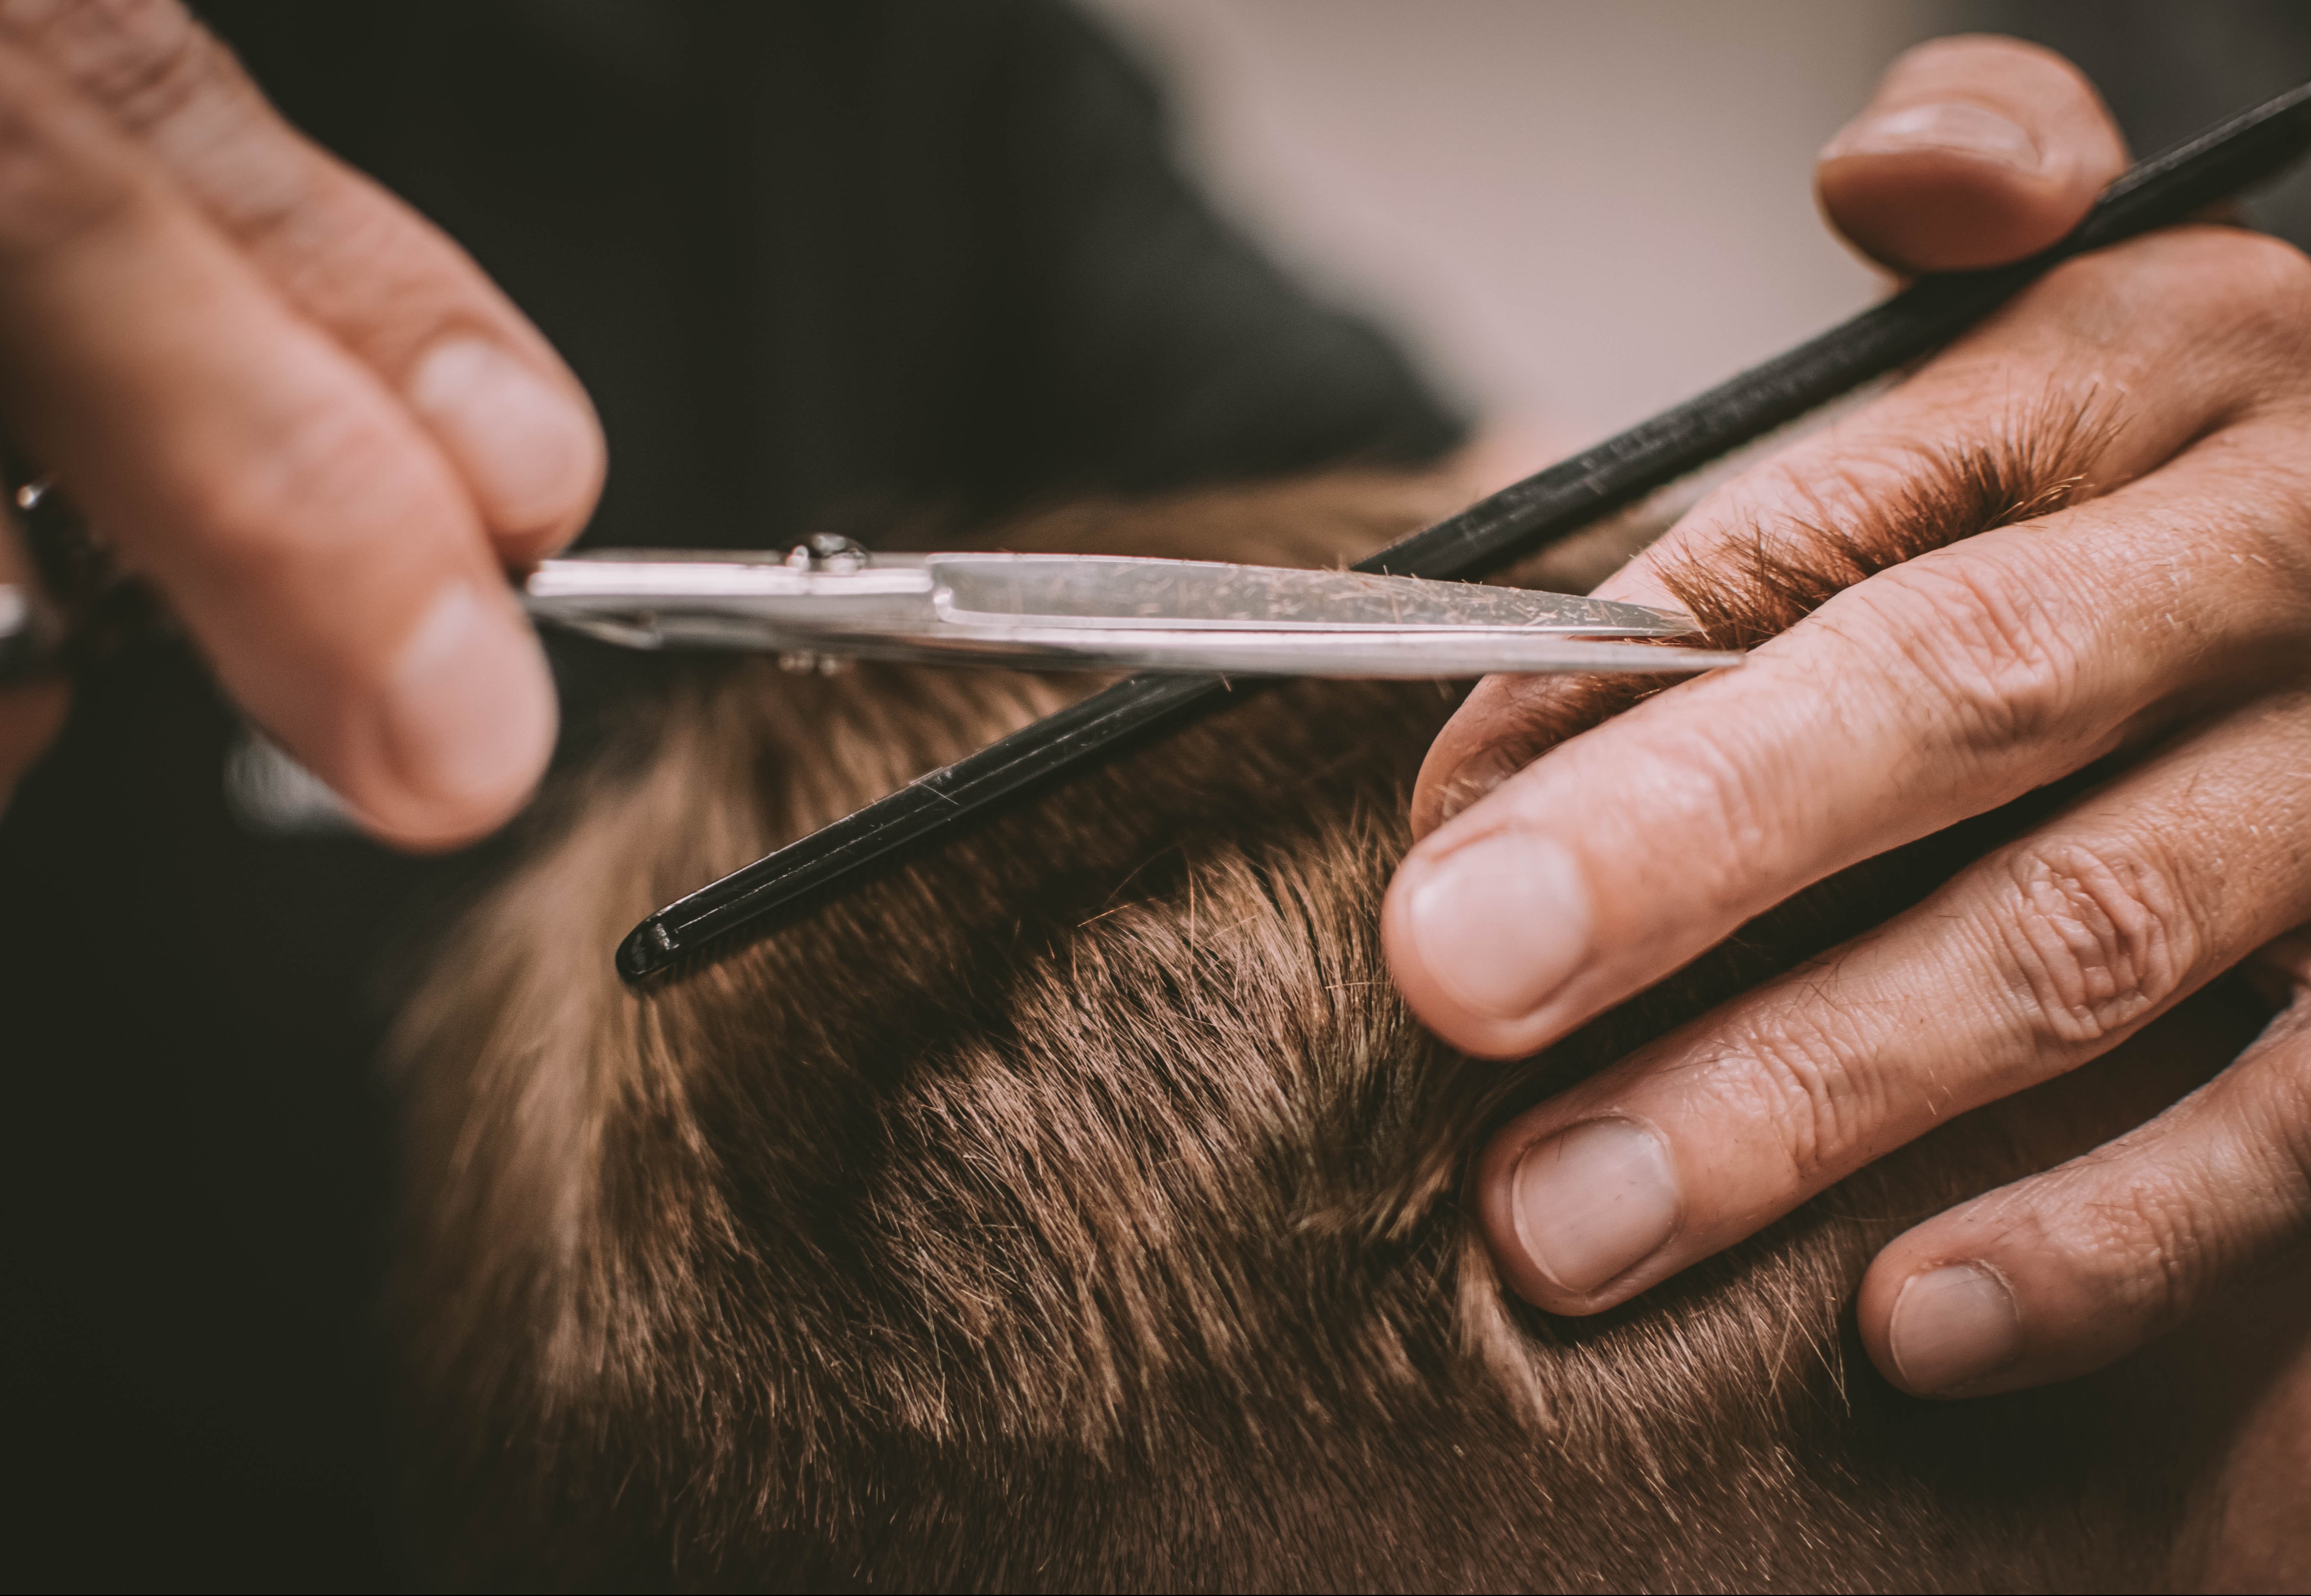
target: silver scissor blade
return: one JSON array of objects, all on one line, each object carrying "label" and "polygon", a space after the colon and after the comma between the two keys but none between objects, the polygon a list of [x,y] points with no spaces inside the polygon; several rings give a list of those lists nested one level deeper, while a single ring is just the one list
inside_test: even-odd
[{"label": "silver scissor blade", "polygon": [[1263,631],[1250,628],[1179,630],[1073,626],[946,624],[920,632],[842,633],[782,628],[743,616],[657,615],[638,617],[563,617],[562,624],[606,642],[636,648],[703,648],[949,666],[971,666],[1048,671],[1152,671],[1159,673],[1389,679],[1455,678],[1496,674],[1614,673],[1688,674],[1739,664],[1740,654],[1618,640],[1567,638],[1535,629],[1476,627]]},{"label": "silver scissor blade", "polygon": [[1629,604],[1465,582],[1436,581],[1354,572],[1127,557],[962,553],[929,554],[924,561],[938,583],[937,608],[942,618],[964,624],[1028,619],[1055,626],[1339,631],[1424,627],[1533,628],[1565,637],[1676,637],[1694,632],[1691,618]]},{"label": "silver scissor blade", "polygon": [[811,646],[815,652],[903,661],[1044,670],[1149,671],[1170,674],[1381,679],[1461,678],[1496,674],[1627,673],[1683,675],[1740,664],[1740,654],[1635,641],[1563,637],[1532,628],[1443,627],[1261,630],[1247,627],[1180,630],[1016,624],[947,627],[927,638],[876,637],[823,640]]},{"label": "silver scissor blade", "polygon": [[525,587],[531,614],[623,646],[737,649],[916,662],[1066,670],[1143,670],[1190,674],[1430,678],[1555,672],[1687,673],[1737,663],[1739,655],[1623,641],[1690,636],[1690,618],[1631,605],[1512,589],[1355,573],[1094,555],[969,554],[844,557],[838,563],[759,554],[679,552],[669,555],[606,553],[545,563]]},{"label": "silver scissor blade", "polygon": [[952,554],[863,556],[830,567],[762,554],[600,552],[543,563],[523,590],[533,615],[640,646],[810,648],[813,636],[850,638],[871,634],[929,641],[961,629],[1028,624],[1051,629],[1392,632],[1407,627],[1520,629],[1555,637],[1681,637],[1695,631],[1689,617],[1628,604],[1513,589],[1359,573],[1095,555]]}]

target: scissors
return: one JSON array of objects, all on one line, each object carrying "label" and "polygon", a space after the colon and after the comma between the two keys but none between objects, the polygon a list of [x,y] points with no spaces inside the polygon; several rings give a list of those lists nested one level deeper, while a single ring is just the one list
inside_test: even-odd
[{"label": "scissors", "polygon": [[[532,618],[627,648],[769,650],[795,668],[828,668],[849,658],[961,666],[1210,675],[1408,678],[1571,671],[1684,674],[1736,663],[1740,655],[1655,643],[1695,632],[1690,617],[1634,605],[1455,581],[1150,558],[991,553],[875,554],[850,539],[820,534],[786,552],[603,550],[542,562],[519,589]],[[33,588],[0,581],[0,684],[53,670],[79,627]],[[44,494],[21,494],[28,510]]]},{"label": "scissors", "polygon": [[522,600],[533,618],[626,647],[752,650],[776,652],[801,668],[845,658],[1020,668],[1296,676],[1407,678],[1557,672],[1692,673],[1738,663],[1739,654],[1655,643],[1695,633],[1691,617],[1635,605],[1457,581],[1115,555],[985,553],[875,554],[849,539],[821,534],[785,553],[605,550],[544,562],[525,581]]}]

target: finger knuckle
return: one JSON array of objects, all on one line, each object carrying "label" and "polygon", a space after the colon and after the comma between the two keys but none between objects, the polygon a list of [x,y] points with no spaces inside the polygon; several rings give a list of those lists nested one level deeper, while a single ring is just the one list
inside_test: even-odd
[{"label": "finger knuckle", "polygon": [[2150,1172],[2139,1172],[2115,1188],[2094,1195],[2076,1245],[2105,1308],[2124,1319],[2158,1328],[2180,1317],[2194,1295],[2197,1283],[2215,1269],[2218,1240],[2198,1200],[2181,1182]]},{"label": "finger knuckle", "polygon": [[2183,874],[2160,844],[2138,837],[2115,842],[2074,838],[2032,842],[2011,850],[2005,859],[1998,931],[2009,989],[2025,1016],[2057,1042],[2077,1045],[2102,1042],[2163,1007],[2181,993],[2203,955],[2206,942],[2200,911],[2183,885]]},{"label": "finger knuckle", "polygon": [[2286,1082],[2272,1091],[2266,1109],[2269,1118],[2260,1139],[2269,1150],[2260,1177],[2298,1218],[2298,1224],[2311,1224],[2311,1068],[2302,1068],[2300,1060]]},{"label": "finger knuckle", "polygon": [[190,196],[213,220],[246,242],[266,231],[282,231],[311,209],[323,188],[310,147],[279,118],[231,53],[173,0],[0,0],[0,33],[35,40],[39,52],[102,109],[109,123],[133,135],[166,170],[171,186]]},{"label": "finger knuckle", "polygon": [[2287,333],[2290,342],[2300,342],[2307,311],[2311,311],[2311,258],[2293,243],[2271,235],[2235,229],[2211,230],[2206,241],[2226,275],[2235,285],[2241,313],[2253,327]]},{"label": "finger knuckle", "polygon": [[0,254],[20,262],[45,257],[121,220],[151,214],[151,192],[129,164],[115,157],[90,122],[94,113],[39,83],[20,57],[0,61]]},{"label": "finger knuckle", "polygon": [[0,5],[0,31],[32,43],[132,131],[149,127],[179,109],[221,72],[225,54],[176,0],[8,0]]},{"label": "finger knuckle", "polygon": [[2200,255],[2186,280],[2176,284],[2178,302],[2198,304],[2224,357],[2246,372],[2296,378],[2311,349],[2311,259],[2291,243],[2268,235],[2226,228],[2202,229],[2193,240]]},{"label": "finger knuckle", "polygon": [[402,359],[468,312],[468,276],[445,241],[410,218],[395,202],[373,203],[371,195],[338,188],[317,193],[283,189],[282,203],[243,206],[235,217],[237,233],[265,260],[295,301],[334,327],[371,327],[386,310],[397,332],[392,353]]},{"label": "finger knuckle", "polygon": [[2265,364],[2294,369],[2311,344],[2311,259],[2292,243],[2269,235],[2235,228],[2206,227],[2179,240],[2170,287],[2176,303],[2194,308],[2227,358],[2246,360],[2251,371]]},{"label": "finger knuckle", "polygon": [[1718,1095],[1734,1100],[1739,1118],[1769,1125],[1798,1182],[1809,1186],[1844,1173],[1859,1147],[1866,1150],[1881,1106],[1867,1065],[1867,1050],[1836,1015],[1811,1012],[1783,1015],[1746,1028],[1720,1071]]},{"label": "finger knuckle", "polygon": [[2197,360],[2216,350],[2229,365],[2286,365],[2311,344],[2311,258],[2285,240],[2237,228],[2211,225],[2179,229],[2076,258],[2050,273],[2042,291],[2085,349],[2106,352],[2130,347],[2165,349],[2167,359]]},{"label": "finger knuckle", "polygon": [[2236,1143],[2243,1149],[2241,1160],[2251,1166],[2249,1178],[2303,1222],[2311,1222],[2311,1003],[2299,996],[2290,1007],[2274,1017],[2226,1078]]},{"label": "finger knuckle", "polygon": [[1858,633],[1896,657],[1882,662],[1897,677],[1923,684],[1938,711],[1948,749],[1977,762],[1993,751],[2051,735],[2064,723],[2080,699],[2085,673],[2078,645],[2066,627],[2060,597],[2040,575],[2027,576],[1974,550],[1932,554],[1897,568],[1855,591],[1867,597],[1873,612]]}]

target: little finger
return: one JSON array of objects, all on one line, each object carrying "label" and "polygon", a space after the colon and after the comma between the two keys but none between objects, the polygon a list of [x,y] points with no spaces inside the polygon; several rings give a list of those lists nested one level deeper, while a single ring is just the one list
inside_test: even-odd
[{"label": "little finger", "polygon": [[1928,1221],[1891,1243],[1870,1268],[1858,1304],[1863,1339],[1874,1362],[1897,1384],[1918,1396],[1971,1396],[2043,1383],[2097,1369],[2176,1325],[2227,1282],[2311,1243],[2311,1003],[2299,999],[2230,1068],[2148,1124],[2065,1165],[1997,1190]]}]

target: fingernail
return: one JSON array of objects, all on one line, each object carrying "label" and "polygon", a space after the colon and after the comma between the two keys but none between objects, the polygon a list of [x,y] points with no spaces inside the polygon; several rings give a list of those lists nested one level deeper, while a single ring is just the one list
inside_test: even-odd
[{"label": "fingernail", "polygon": [[1513,1199],[1517,1234],[1535,1268],[1567,1293],[1584,1294],[1617,1278],[1660,1249],[1675,1228],[1681,1203],[1665,1148],[1653,1131],[1625,1119],[1603,1119],[1577,1127],[1530,1147],[1519,1162],[1513,1179]]},{"label": "fingernail", "polygon": [[1408,902],[1407,925],[1420,958],[1436,981],[1469,1008],[1500,1019],[1522,1018],[1565,981],[1587,955],[1591,923],[1588,893],[1570,854],[1553,842],[1522,833],[1503,833],[1466,845],[1443,856],[1421,875]]},{"label": "fingernail", "polygon": [[405,783],[421,798],[450,809],[461,819],[496,815],[520,797],[543,770],[553,739],[556,716],[551,682],[536,640],[504,605],[493,604],[469,583],[458,580],[439,592],[404,644],[389,682],[386,714],[391,751]]},{"label": "fingernail", "polygon": [[1435,823],[1439,825],[1482,800],[1523,767],[1495,745],[1474,754],[1460,764],[1440,789]]},{"label": "fingernail", "polygon": [[590,483],[597,441],[590,417],[566,391],[498,345],[475,336],[445,338],[417,361],[408,381],[408,402],[431,423],[484,501],[491,521],[507,528],[526,528],[551,523],[571,510]]},{"label": "fingernail", "polygon": [[2026,171],[2036,171],[2043,161],[2039,148],[2028,132],[2018,124],[1980,106],[1965,101],[1914,106],[1861,121],[1846,128],[1824,153],[1826,156],[1905,153],[1920,150],[1945,150]]},{"label": "fingernail", "polygon": [[2021,1332],[2012,1295],[2002,1280],[1984,1268],[1961,1263],[1913,1276],[1899,1293],[1889,1323],[1889,1349],[1898,1371],[1911,1389],[1923,1392],[1949,1392],[1975,1382],[2011,1363],[2022,1350]]}]

